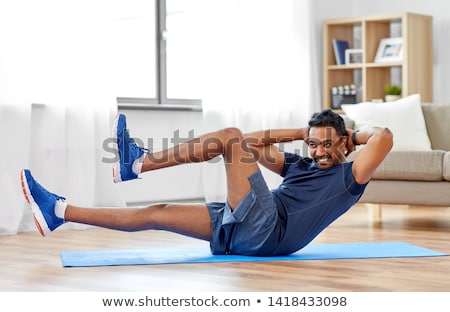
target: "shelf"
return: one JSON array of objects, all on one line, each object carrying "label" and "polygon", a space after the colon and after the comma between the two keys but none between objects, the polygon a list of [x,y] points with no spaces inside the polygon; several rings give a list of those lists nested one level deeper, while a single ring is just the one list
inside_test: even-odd
[{"label": "shelf", "polygon": [[[433,65],[432,54],[432,16],[411,13],[404,13],[400,14],[393,14],[326,20],[323,23],[323,108],[331,108],[331,87],[355,84],[359,92],[359,99],[363,101],[384,98],[384,88],[390,84],[396,84],[402,86],[402,96],[419,93],[423,102],[432,102],[432,69]],[[402,37],[403,57],[401,61],[380,63],[374,62],[381,39]],[[360,49],[362,53],[362,63],[336,65],[332,39],[346,40],[350,49]]]},{"label": "shelf", "polygon": [[363,65],[362,63],[354,63],[356,64],[342,65],[328,65],[327,68],[329,70],[345,70],[360,69],[364,66]]},{"label": "shelf", "polygon": [[366,63],[365,66],[366,67],[374,68],[379,67],[398,67],[403,66],[403,63],[401,62],[391,62],[387,63]]}]

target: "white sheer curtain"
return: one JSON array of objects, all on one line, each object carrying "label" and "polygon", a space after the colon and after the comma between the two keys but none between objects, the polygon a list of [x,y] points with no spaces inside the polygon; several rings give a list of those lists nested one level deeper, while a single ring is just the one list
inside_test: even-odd
[{"label": "white sheer curtain", "polygon": [[51,191],[66,197],[74,204],[90,206],[97,205],[119,206],[125,204],[111,179],[111,164],[105,163],[104,158],[111,159],[102,145],[111,135],[111,123],[116,112],[113,77],[113,49],[109,24],[108,1],[1,0],[0,15],[0,120],[0,141],[2,145],[0,157],[0,234],[11,234],[27,230],[35,230],[31,214],[25,204],[20,188],[19,173],[22,168],[29,168],[38,180]]},{"label": "white sheer curtain", "polygon": [[[119,206],[124,204],[119,188],[112,183],[110,165],[101,159],[112,159],[102,146],[110,136],[111,122],[116,111],[113,93],[115,88],[114,73],[114,35],[109,24],[114,8],[114,1],[0,0],[0,143],[0,234],[11,234],[26,230],[35,230],[30,212],[26,208],[20,188],[19,173],[22,168],[30,168],[38,180],[52,191],[67,197],[70,202],[78,205]],[[311,0],[209,0],[204,5],[205,67],[201,69],[205,78],[204,116],[205,124],[200,127],[207,131],[229,126],[237,126],[246,131],[268,128],[304,126],[312,112],[318,109],[318,87],[311,15]],[[225,181],[222,164],[208,162],[204,168],[205,193],[208,200],[224,199]],[[278,178],[270,176],[269,183],[276,183]]]},{"label": "white sheer curtain", "polygon": [[[209,62],[205,76],[207,80],[205,84],[207,92],[203,102],[205,125],[205,131],[213,130],[222,127],[237,126],[245,132],[269,128],[305,127],[312,113],[319,109],[319,87],[317,71],[316,46],[313,35],[312,0],[216,0],[209,2],[209,16],[206,38],[208,45],[206,58]],[[224,200],[226,187],[223,165],[216,162],[204,164],[203,170],[205,195],[207,200]],[[270,185],[274,186],[279,182],[280,178],[263,171]]]}]

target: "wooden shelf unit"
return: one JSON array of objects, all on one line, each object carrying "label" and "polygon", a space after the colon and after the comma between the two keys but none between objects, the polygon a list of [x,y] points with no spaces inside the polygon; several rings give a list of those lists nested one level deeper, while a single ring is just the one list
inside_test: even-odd
[{"label": "wooden shelf unit", "polygon": [[[402,88],[402,96],[419,93],[423,102],[432,102],[432,70],[433,66],[432,41],[432,16],[411,13],[371,16],[328,20],[323,21],[323,108],[332,108],[331,87],[336,86],[356,84],[358,91],[358,101],[371,101],[375,99],[384,99],[386,84],[399,84]],[[403,57],[402,61],[386,63],[374,63],[375,58],[381,38],[401,37],[403,41]],[[362,49],[363,54],[362,63],[345,65],[336,65],[335,57],[332,42],[333,38],[349,41],[350,49]]]}]

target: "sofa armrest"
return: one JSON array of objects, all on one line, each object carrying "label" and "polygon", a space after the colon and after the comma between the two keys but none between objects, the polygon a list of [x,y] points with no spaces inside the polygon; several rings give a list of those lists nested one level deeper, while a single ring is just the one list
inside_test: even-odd
[{"label": "sofa armrest", "polygon": [[422,104],[422,109],[427,129],[428,136],[430,140],[433,149],[437,149],[441,150],[450,151],[450,140],[448,139],[448,135],[450,132],[450,105],[426,104]]},{"label": "sofa armrest", "polygon": [[450,181],[450,152],[446,152],[443,159],[443,177],[446,181]]}]

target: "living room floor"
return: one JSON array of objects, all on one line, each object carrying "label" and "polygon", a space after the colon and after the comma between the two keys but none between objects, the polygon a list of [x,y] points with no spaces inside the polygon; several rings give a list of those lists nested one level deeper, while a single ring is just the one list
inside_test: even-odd
[{"label": "living room floor", "polygon": [[[86,230],[59,230],[44,238],[35,231],[13,235],[0,236],[1,253],[0,264],[0,291],[187,291],[264,291],[338,292],[345,291],[374,292],[402,292],[406,291],[439,292],[450,290],[450,257],[387,258],[382,259],[289,261],[250,263],[217,263],[117,266],[74,268],[63,268],[60,259],[60,251],[68,251],[174,247],[191,247],[208,246],[205,242],[165,232],[148,232],[129,233],[94,228]],[[371,220],[372,212],[365,205],[356,205],[321,234],[313,243],[384,242],[406,242],[445,253],[450,254],[450,207],[428,207],[384,206],[382,220],[378,222]]]}]

